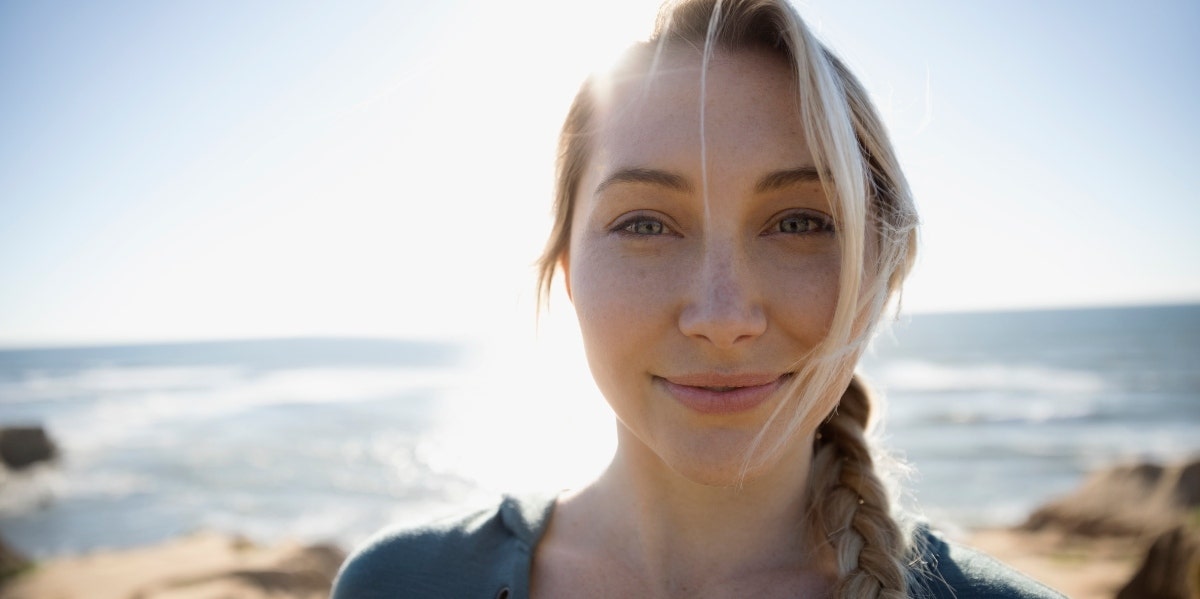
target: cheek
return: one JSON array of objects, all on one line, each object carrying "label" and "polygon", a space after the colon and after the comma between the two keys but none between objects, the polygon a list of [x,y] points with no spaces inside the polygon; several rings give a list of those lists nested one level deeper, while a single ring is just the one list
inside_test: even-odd
[{"label": "cheek", "polygon": [[611,244],[606,244],[602,238],[573,243],[570,273],[572,296],[589,365],[596,381],[605,395],[611,398],[624,395],[618,389],[630,381],[628,375],[641,372],[662,356],[657,351],[674,338],[672,330],[676,325],[673,309],[676,301],[675,284],[669,273],[678,269],[666,268],[669,262],[664,260],[631,259]]},{"label": "cheek", "polygon": [[773,317],[773,321],[793,334],[808,340],[809,344],[815,344],[826,335],[833,320],[837,305],[840,268],[838,254],[808,256],[769,262],[773,265],[765,274],[766,304]]},{"label": "cheek", "polygon": [[586,334],[593,330],[630,329],[632,323],[661,318],[661,308],[668,300],[671,281],[664,275],[670,270],[657,267],[662,261],[646,260],[630,260],[620,254],[619,250],[600,243],[579,242],[572,246],[573,255],[570,273],[573,303]]}]

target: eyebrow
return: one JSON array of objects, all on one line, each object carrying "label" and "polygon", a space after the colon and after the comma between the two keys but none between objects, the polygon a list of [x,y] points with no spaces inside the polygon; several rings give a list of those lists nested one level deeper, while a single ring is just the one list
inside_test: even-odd
[{"label": "eyebrow", "polygon": [[640,168],[624,168],[616,171],[604,179],[596,188],[595,193],[599,193],[607,187],[617,183],[644,183],[668,188],[676,191],[687,192],[691,191],[691,187],[683,176],[663,170]]},{"label": "eyebrow", "polygon": [[761,193],[781,189],[795,184],[820,181],[819,171],[814,167],[798,167],[798,168],[775,171],[765,176],[759,180],[755,187],[755,193]]},{"label": "eyebrow", "polygon": [[[616,171],[604,179],[596,188],[595,193],[598,193],[611,185],[619,183],[642,183],[660,186],[683,192],[690,192],[692,188],[685,178],[677,174],[658,169],[636,168],[624,168]],[[800,183],[821,181],[816,167],[796,167],[772,172],[761,178],[755,186],[755,193],[761,193],[776,190]]]}]

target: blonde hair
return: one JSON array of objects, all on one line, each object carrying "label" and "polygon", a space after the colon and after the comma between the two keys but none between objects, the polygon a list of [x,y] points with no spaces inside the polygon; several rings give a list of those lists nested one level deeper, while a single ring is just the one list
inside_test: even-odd
[{"label": "blonde hair", "polygon": [[[861,85],[837,57],[819,42],[787,0],[682,0],[662,5],[651,40],[632,48],[624,64],[653,70],[664,47],[703,48],[705,67],[714,49],[765,48],[786,58],[795,77],[801,122],[836,223],[841,253],[838,303],[827,336],[799,364],[788,401],[780,403],[748,450],[744,470],[782,450],[786,435],[763,447],[767,427],[781,417],[786,431],[817,430],[809,487],[813,529],[824,533],[836,555],[839,573],[839,598],[906,597],[910,545],[892,513],[887,491],[874,465],[866,435],[872,404],[871,392],[851,373],[888,303],[896,295],[915,258],[917,218],[911,195],[884,127]],[[539,263],[539,293],[544,302],[553,278],[569,247],[575,197],[590,156],[590,130],[598,80],[587,79],[571,106],[560,137],[553,228]]]}]

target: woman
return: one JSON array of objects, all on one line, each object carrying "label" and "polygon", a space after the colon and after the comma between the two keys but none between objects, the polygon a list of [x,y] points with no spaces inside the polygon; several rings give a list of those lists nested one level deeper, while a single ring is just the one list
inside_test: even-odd
[{"label": "woman", "polygon": [[814,37],[784,0],[688,0],[663,6],[652,40],[632,48],[612,71],[587,80],[569,112],[560,140],[555,225],[540,264],[543,293],[560,269],[579,319],[591,371],[618,420],[618,449],[608,469],[592,484],[558,497],[507,499],[498,507],[462,519],[381,535],[343,566],[335,597],[444,597],[1048,597],[1058,595],[979,554],[950,546],[925,529],[909,530],[896,518],[865,437],[871,409],[870,393],[852,374],[864,344],[914,260],[917,219],[910,195],[882,125],[857,80]]}]

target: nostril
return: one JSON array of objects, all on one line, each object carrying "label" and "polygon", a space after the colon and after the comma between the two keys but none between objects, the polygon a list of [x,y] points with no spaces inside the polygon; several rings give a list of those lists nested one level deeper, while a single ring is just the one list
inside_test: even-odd
[{"label": "nostril", "polygon": [[679,329],[687,336],[705,340],[722,347],[731,347],[739,342],[755,338],[763,334],[767,327],[767,319],[762,310],[754,307],[734,312],[727,312],[699,309],[685,310],[679,321]]},{"label": "nostril", "polygon": [[728,348],[739,342],[757,337],[765,331],[767,323],[763,306],[760,287],[757,283],[753,267],[732,253],[726,252],[719,255],[707,255],[692,277],[692,285],[678,322],[679,328],[685,335],[710,342],[720,347]]}]

